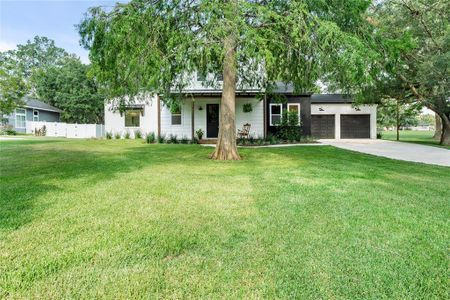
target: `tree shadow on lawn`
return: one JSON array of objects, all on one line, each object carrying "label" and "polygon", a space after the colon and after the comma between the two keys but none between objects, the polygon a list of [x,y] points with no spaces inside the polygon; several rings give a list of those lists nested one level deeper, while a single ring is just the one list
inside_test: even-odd
[{"label": "tree shadow on lawn", "polygon": [[[167,165],[185,163],[193,163],[192,158],[206,156],[200,147],[197,153],[190,151],[185,151],[182,146],[174,146],[169,156],[166,149],[158,145],[134,147],[112,150],[105,149],[97,150],[77,149],[68,144],[61,144],[53,148],[53,143],[47,147],[47,141],[28,141],[15,148],[11,147],[8,151],[2,151],[0,174],[0,228],[14,230],[38,217],[54,202],[58,200],[58,193],[63,192],[68,193],[72,187],[67,187],[71,180],[80,180],[78,188],[87,188],[109,180],[128,172],[133,172],[149,166]],[[91,149],[97,149],[94,145]],[[20,150],[20,155],[16,154]]]},{"label": "tree shadow on lawn", "polygon": [[[419,278],[433,279],[433,275],[421,276],[431,267],[445,271],[446,265],[444,260],[431,261],[421,249],[426,249],[435,256],[445,256],[445,248],[437,249],[445,230],[450,192],[446,188],[450,179],[448,168],[394,160],[328,147],[300,149],[272,149],[265,154],[274,162],[278,162],[278,170],[272,169],[261,160],[255,167],[265,169],[265,175],[255,170],[252,182],[255,191],[255,202],[259,212],[255,219],[260,237],[258,246],[264,249],[267,272],[274,283],[276,297],[287,298],[298,296],[307,291],[318,296],[329,290],[337,298],[345,296],[344,290],[353,290],[354,295],[389,296],[388,292],[393,286],[404,287],[410,284],[418,291],[422,287]],[[411,263],[412,257],[416,257],[416,268],[406,267]],[[360,284],[351,283],[356,278],[364,278]],[[265,150],[259,153],[249,153],[249,156],[263,155]],[[375,287],[374,282],[384,283]],[[391,253],[400,253],[395,258]],[[409,278],[404,275],[405,270]]]},{"label": "tree shadow on lawn", "polygon": [[[441,172],[440,168],[426,168],[426,166],[402,162],[356,153],[329,147],[297,147],[289,148],[241,149],[244,160],[236,162],[218,162],[207,159],[211,149],[198,146],[178,145],[124,145],[124,141],[84,141],[84,147],[79,147],[69,140],[66,144],[64,140],[46,141],[21,141],[19,148],[7,146],[7,151],[2,151],[1,168],[0,228],[16,229],[34,219],[53,203],[61,192],[70,192],[71,187],[66,185],[76,178],[81,188],[87,188],[112,179],[124,173],[133,172],[143,168],[165,166],[168,172],[178,171],[180,166],[186,167],[190,180],[197,181],[206,176],[224,176],[224,183],[227,176],[234,176],[242,174],[252,176],[254,182],[266,181],[265,189],[276,188],[278,177],[295,185],[298,176],[310,184],[319,185],[325,188],[331,184],[335,189],[338,184],[344,185],[356,179],[368,181],[399,174],[399,166],[405,177],[422,172]],[[205,168],[211,171],[205,174]],[[41,199],[36,203],[37,198]]]}]

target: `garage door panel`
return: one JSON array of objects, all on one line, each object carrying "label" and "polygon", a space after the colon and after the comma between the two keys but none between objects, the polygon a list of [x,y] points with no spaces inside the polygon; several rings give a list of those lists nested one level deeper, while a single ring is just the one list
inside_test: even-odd
[{"label": "garage door panel", "polygon": [[354,138],[370,138],[370,115],[341,115],[341,121],[340,119],[341,127],[341,139]]},{"label": "garage door panel", "polygon": [[325,139],[334,139],[335,137],[335,115],[312,115],[311,118],[311,133],[313,137]]}]

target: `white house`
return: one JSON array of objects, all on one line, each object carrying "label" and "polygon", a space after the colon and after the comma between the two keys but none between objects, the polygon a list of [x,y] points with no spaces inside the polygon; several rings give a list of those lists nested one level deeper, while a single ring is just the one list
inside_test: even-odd
[{"label": "white house", "polygon": [[[255,137],[265,137],[270,133],[276,133],[277,125],[284,110],[297,112],[301,123],[301,128],[303,135],[311,135],[316,138],[342,139],[347,138],[376,138],[376,105],[365,105],[355,106],[350,98],[339,94],[296,94],[285,88],[280,88],[276,93],[284,95],[286,100],[279,104],[269,97],[262,99],[257,98],[258,91],[250,89],[242,89],[237,91],[236,102],[236,129],[241,129],[244,124],[250,124],[250,134]],[[198,79],[190,88],[183,91],[183,101],[179,111],[173,112],[165,105],[158,95],[150,95],[127,106],[125,110],[121,112],[115,109],[116,106],[110,103],[105,103],[105,131],[114,134],[118,133],[123,135],[128,131],[132,138],[137,130],[144,134],[152,132],[156,135],[175,136],[179,139],[183,138],[192,139],[198,129],[202,129],[205,139],[215,139],[218,135],[221,90],[217,88],[203,87]],[[251,111],[244,112],[244,105],[248,110],[250,106]]]}]

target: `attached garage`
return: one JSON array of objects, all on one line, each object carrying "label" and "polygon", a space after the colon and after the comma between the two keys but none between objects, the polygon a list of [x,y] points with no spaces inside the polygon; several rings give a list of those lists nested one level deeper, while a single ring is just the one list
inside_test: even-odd
[{"label": "attached garage", "polygon": [[353,115],[341,115],[340,124],[341,138],[344,139],[370,138],[370,114],[355,114]]},{"label": "attached garage", "polygon": [[325,139],[334,139],[335,137],[335,115],[312,115],[311,118],[311,135],[316,138]]}]

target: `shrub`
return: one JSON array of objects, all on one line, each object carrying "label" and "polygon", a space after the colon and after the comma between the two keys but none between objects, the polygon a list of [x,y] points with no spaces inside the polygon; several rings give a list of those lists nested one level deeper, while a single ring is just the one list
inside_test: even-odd
[{"label": "shrub", "polygon": [[266,140],[269,144],[273,145],[274,144],[278,144],[279,142],[277,136],[276,136],[272,134],[268,134],[266,138]]},{"label": "shrub", "polygon": [[127,131],[124,136],[125,139],[129,139],[130,137],[130,133]]},{"label": "shrub", "polygon": [[111,140],[113,136],[112,132],[106,132],[106,139]]},{"label": "shrub", "polygon": [[249,135],[248,140],[249,144],[251,145],[255,143],[255,138],[251,135]]},{"label": "shrub", "polygon": [[170,141],[170,143],[174,144],[178,144],[179,140],[178,142],[177,135],[170,134],[168,141]]},{"label": "shrub", "polygon": [[43,127],[39,129],[35,128],[34,132],[35,136],[46,136],[46,126],[44,125]]},{"label": "shrub", "polygon": [[165,142],[165,135],[160,135],[157,137],[158,143],[160,143],[161,144]]},{"label": "shrub", "polygon": [[277,138],[282,140],[283,141],[291,141],[289,142],[295,141],[300,139],[300,126],[297,113],[295,112],[290,112],[284,111],[280,122],[277,128]]},{"label": "shrub", "polygon": [[142,138],[142,134],[140,130],[136,130],[134,133],[135,139],[141,139]]},{"label": "shrub", "polygon": [[146,137],[146,143],[151,144],[155,142],[156,141],[155,134],[152,132],[151,132],[147,134]]},{"label": "shrub", "polygon": [[121,139],[121,134],[119,133],[115,133],[114,138],[117,139]]},{"label": "shrub", "polygon": [[195,136],[191,141],[190,139],[190,144],[198,144],[199,142],[199,141]]},{"label": "shrub", "polygon": [[12,125],[4,125],[0,127],[0,134],[3,135],[16,135],[17,133],[14,129]]},{"label": "shrub", "polygon": [[201,140],[204,134],[203,130],[201,128],[199,129],[195,132],[199,140]]},{"label": "shrub", "polygon": [[185,136],[183,136],[180,141],[181,144],[188,144],[189,141],[187,137]]},{"label": "shrub", "polygon": [[377,139],[382,139],[383,135],[382,132],[377,132]]}]

